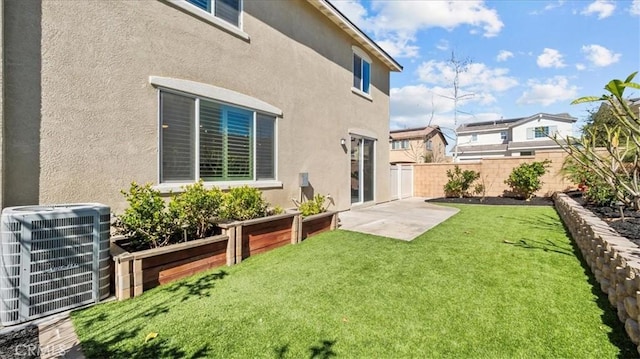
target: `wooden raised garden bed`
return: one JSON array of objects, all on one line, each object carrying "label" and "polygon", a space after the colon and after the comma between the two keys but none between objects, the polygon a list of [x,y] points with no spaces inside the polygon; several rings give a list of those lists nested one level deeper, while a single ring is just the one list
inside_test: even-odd
[{"label": "wooden raised garden bed", "polygon": [[121,300],[140,295],[144,291],[165,283],[180,279],[214,267],[233,264],[233,259],[230,254],[234,245],[227,234],[215,236],[131,253],[122,248],[118,243],[126,240],[126,237],[114,238],[111,243],[111,254],[115,263],[115,294],[117,299]]},{"label": "wooden raised garden bed", "polygon": [[301,224],[301,231],[300,229],[301,236],[300,240],[303,240],[311,236],[327,231],[333,230],[337,228],[338,213],[334,211],[330,211],[306,217],[302,219]]},{"label": "wooden raised garden bed", "polygon": [[244,259],[250,256],[265,252],[290,243],[293,244],[299,241],[299,236],[298,229],[300,216],[298,212],[283,214],[243,221],[239,221],[222,224],[218,224],[225,234],[229,236],[229,241],[235,243],[235,247],[232,255],[234,259],[234,263],[239,263]]}]

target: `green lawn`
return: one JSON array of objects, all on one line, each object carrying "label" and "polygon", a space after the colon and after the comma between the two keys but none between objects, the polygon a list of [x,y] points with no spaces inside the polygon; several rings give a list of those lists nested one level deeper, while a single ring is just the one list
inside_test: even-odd
[{"label": "green lawn", "polygon": [[[72,314],[74,324],[88,358],[138,357],[303,358],[355,357],[360,358],[440,357],[453,358],[606,358],[639,356],[611,308],[581,264],[554,209],[547,207],[498,207],[463,205],[457,215],[413,241],[407,242],[343,231],[321,234],[295,246],[288,246],[249,259],[237,266],[217,269],[171,285],[154,289],[133,300],[103,304]],[[144,343],[148,333],[158,333],[157,337]]]}]

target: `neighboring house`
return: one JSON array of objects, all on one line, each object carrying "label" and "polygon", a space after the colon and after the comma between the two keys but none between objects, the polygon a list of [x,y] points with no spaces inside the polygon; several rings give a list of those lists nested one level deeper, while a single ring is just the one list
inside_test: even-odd
[{"label": "neighboring house", "polygon": [[[120,191],[129,188],[130,182],[151,183],[164,193],[181,191],[181,187],[201,179],[208,185],[223,188],[244,185],[260,188],[271,203],[290,208],[292,198],[313,193],[331,194],[337,210],[347,209],[354,204],[382,202],[390,200],[388,163],[389,73],[403,68],[326,0],[254,1],[247,0],[125,1],[0,1],[2,27],[0,129],[2,144],[0,148],[0,205],[5,206],[78,202],[102,202],[119,213],[126,205]],[[300,173],[308,173],[309,186],[300,191]]]},{"label": "neighboring house", "polygon": [[426,126],[428,127],[397,130],[390,131],[390,149],[389,160],[391,164],[437,162],[444,162],[446,150],[447,142],[439,126]]},{"label": "neighboring house", "polygon": [[[465,124],[457,128],[458,141],[457,156],[460,161],[494,157],[517,156],[532,156],[538,150],[557,149],[561,147],[549,137],[556,135],[561,138],[573,135],[573,125],[577,119],[567,114],[551,114],[539,113],[529,117]],[[456,148],[453,149],[454,156]]]}]

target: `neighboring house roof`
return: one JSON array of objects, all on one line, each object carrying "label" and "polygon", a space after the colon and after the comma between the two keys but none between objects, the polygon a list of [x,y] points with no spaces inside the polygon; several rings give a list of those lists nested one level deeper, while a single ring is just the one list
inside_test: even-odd
[{"label": "neighboring house roof", "polygon": [[362,47],[371,53],[388,67],[390,71],[402,72],[403,67],[360,29],[343,14],[332,4],[327,0],[306,0],[350,36]]},{"label": "neighboring house roof", "polygon": [[572,123],[578,120],[566,113],[556,114],[537,113],[537,114],[527,117],[508,119],[502,119],[494,121],[490,121],[471,123],[462,125],[457,128],[457,134],[462,134],[494,131],[507,130],[525,123],[542,118]]},{"label": "neighboring house roof", "polygon": [[427,126],[425,127],[415,128],[395,130],[390,131],[390,140],[415,139],[427,139],[439,135],[442,137],[443,141],[446,145],[448,144],[439,126]]},{"label": "neighboring house roof", "polygon": [[[520,142],[511,141],[507,144],[496,144],[474,145],[458,145],[458,154],[464,154],[482,153],[493,152],[505,152],[511,150],[525,150],[548,149],[552,149],[559,148],[558,144],[549,138],[548,140],[544,140]],[[559,140],[562,146],[566,144],[566,140]]]}]

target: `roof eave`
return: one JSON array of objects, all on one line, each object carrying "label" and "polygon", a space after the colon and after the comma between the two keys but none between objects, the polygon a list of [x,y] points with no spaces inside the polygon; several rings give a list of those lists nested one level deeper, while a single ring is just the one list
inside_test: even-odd
[{"label": "roof eave", "polygon": [[358,44],[371,53],[388,67],[390,71],[400,72],[404,69],[400,64],[387,53],[376,43],[354,24],[343,14],[327,0],[306,0],[355,40]]}]

